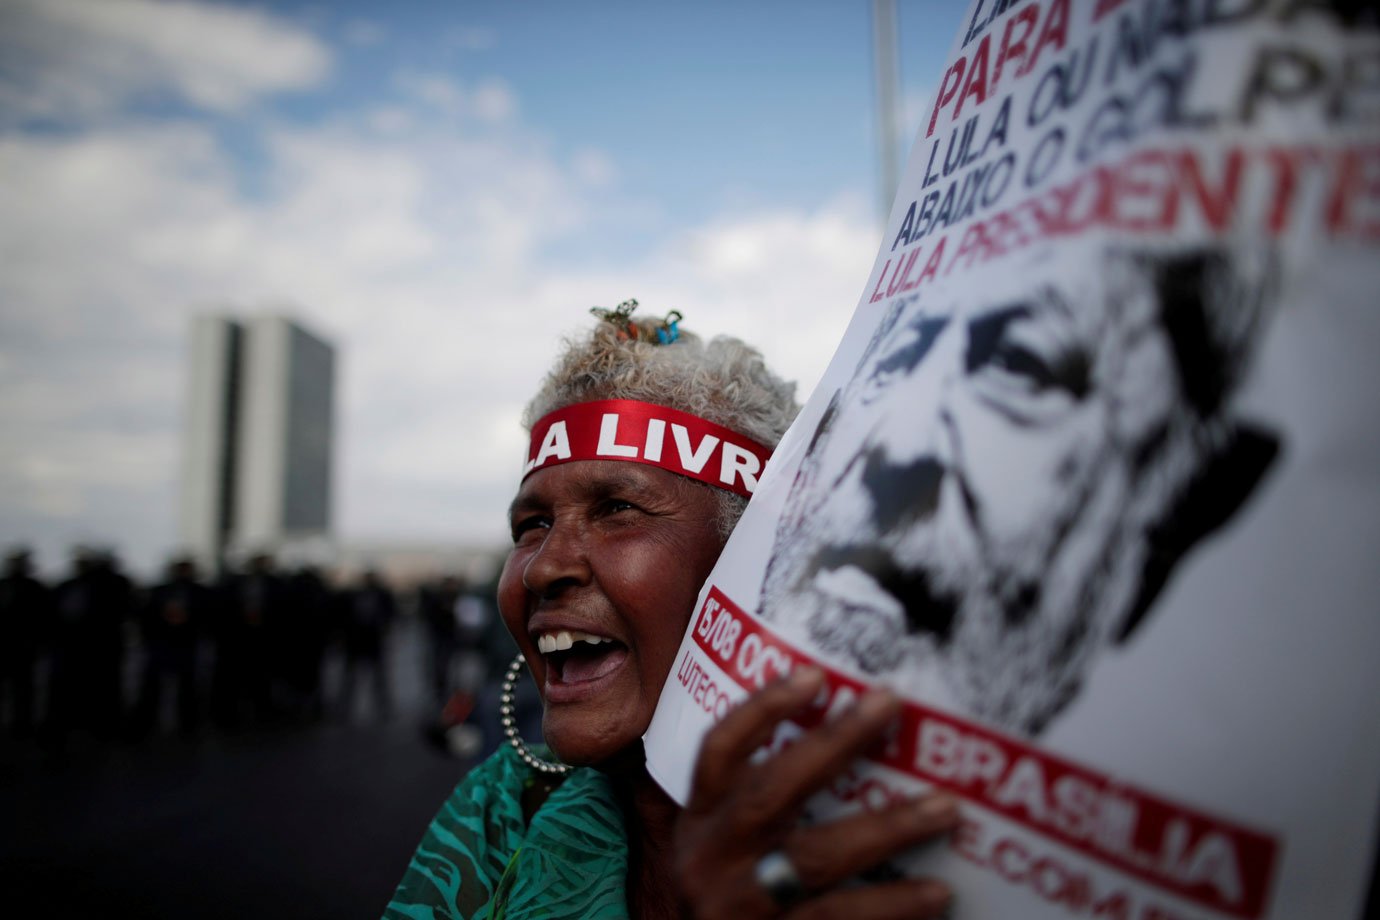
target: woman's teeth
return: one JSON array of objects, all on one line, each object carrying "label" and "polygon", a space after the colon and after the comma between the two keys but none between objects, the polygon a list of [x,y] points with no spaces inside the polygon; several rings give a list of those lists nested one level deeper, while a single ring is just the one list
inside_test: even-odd
[{"label": "woman's teeth", "polygon": [[580,641],[595,645],[605,642],[610,642],[614,640],[578,631],[560,631],[552,633],[546,633],[539,635],[537,641],[538,649],[541,654],[547,654],[558,651],[570,650],[575,642]]}]

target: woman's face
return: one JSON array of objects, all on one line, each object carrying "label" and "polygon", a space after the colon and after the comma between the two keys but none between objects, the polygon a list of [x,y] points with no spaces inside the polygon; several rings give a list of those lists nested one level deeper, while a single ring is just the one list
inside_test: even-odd
[{"label": "woman's face", "polygon": [[503,618],[526,658],[545,702],[543,729],[546,742],[563,761],[579,765],[602,763],[637,742],[648,726],[702,584],[724,546],[717,522],[719,503],[712,490],[655,467],[621,461],[576,461],[538,471],[524,481],[510,510],[514,547],[502,572],[498,595]]}]

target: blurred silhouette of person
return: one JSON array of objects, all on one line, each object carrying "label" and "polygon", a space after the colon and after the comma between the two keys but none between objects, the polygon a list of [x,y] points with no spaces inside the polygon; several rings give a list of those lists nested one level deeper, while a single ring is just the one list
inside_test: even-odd
[{"label": "blurred silhouette of person", "polygon": [[169,563],[165,581],[152,589],[141,611],[140,624],[145,652],[145,661],[134,718],[134,731],[141,736],[158,726],[163,685],[170,678],[175,684],[178,729],[185,735],[192,735],[198,729],[200,714],[197,661],[199,641],[210,619],[212,600],[209,589],[198,582],[195,563],[185,557]]},{"label": "blurred silhouette of person", "polygon": [[239,648],[242,643],[235,620],[232,597],[234,576],[227,572],[212,585],[213,601],[208,628],[212,659],[209,693],[209,711],[212,722],[221,730],[235,730],[240,720],[238,698],[239,677],[236,672],[241,669]]},{"label": "blurred silhouette of person", "polygon": [[[499,721],[499,704],[502,676],[517,651],[517,645],[499,613],[497,605],[497,576],[486,585],[472,590],[468,596],[486,611],[482,632],[473,640],[483,662],[483,681],[474,718],[483,735],[482,754],[488,755],[503,742],[503,729]],[[522,737],[541,737],[543,708],[540,694],[534,681],[518,681],[515,704],[516,716]]]},{"label": "blurred silhouette of person", "polygon": [[223,590],[223,600],[215,630],[215,661],[212,680],[212,712],[218,724],[230,730],[240,728],[248,717],[259,723],[271,721],[275,714],[272,696],[273,670],[275,666],[275,631],[280,628],[285,596],[284,586],[274,571],[274,561],[268,554],[257,554],[250,559],[245,572],[230,577]]},{"label": "blurred silhouette of person", "polygon": [[495,621],[499,620],[498,612],[490,599],[474,591],[465,591],[460,594],[455,605],[455,618],[458,652],[456,684],[467,692],[476,693],[488,682],[489,678],[502,673],[506,665],[491,661],[492,653],[489,644],[492,638]]},{"label": "blurred silhouette of person", "polygon": [[455,575],[447,575],[434,585],[424,586],[418,593],[418,608],[427,631],[430,671],[435,701],[442,706],[448,701],[454,689],[451,673],[458,645],[456,608],[465,586]]},{"label": "blurred silhouette of person", "polygon": [[[449,690],[437,720],[428,727],[428,738],[457,758],[466,761],[494,752],[504,737],[498,717],[502,675],[510,664],[517,647],[495,608],[496,584],[467,585],[453,578],[441,583],[454,582],[455,593],[432,589],[429,599],[423,595],[423,611],[432,604],[430,616],[440,617],[438,598],[446,598],[445,620],[452,649]],[[534,683],[524,680],[517,685],[516,718],[524,737],[539,737],[541,733],[542,704]]]},{"label": "blurred silhouette of person", "polygon": [[32,734],[36,720],[35,701],[35,674],[39,653],[50,629],[53,609],[51,591],[32,575],[30,552],[20,547],[6,557],[4,576],[0,580],[0,712],[3,712],[6,696],[10,701],[10,732],[21,739]]},{"label": "blurred silhouette of person", "polygon": [[313,720],[320,718],[324,710],[321,675],[329,631],[331,610],[331,592],[318,570],[308,564],[296,570],[286,579],[281,624],[276,639],[279,650],[279,676],[287,705],[295,718]]},{"label": "blurred silhouette of person", "polygon": [[56,590],[52,656],[49,678],[49,705],[46,722],[52,742],[61,750],[71,728],[88,728],[102,738],[111,738],[120,727],[123,715],[124,626],[130,619],[134,589],[110,553],[81,547],[74,554],[74,574]]},{"label": "blurred silhouette of person", "polygon": [[381,716],[389,713],[391,704],[386,655],[386,637],[396,613],[396,603],[393,593],[375,570],[367,570],[360,585],[348,593],[344,601],[344,623],[345,669],[341,704],[343,712],[347,717],[353,712],[355,695],[361,672],[367,672],[372,683],[377,713]]}]

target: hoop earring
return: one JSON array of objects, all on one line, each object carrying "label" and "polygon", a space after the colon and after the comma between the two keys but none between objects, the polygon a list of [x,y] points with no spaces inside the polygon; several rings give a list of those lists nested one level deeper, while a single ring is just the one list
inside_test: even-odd
[{"label": "hoop earring", "polygon": [[501,688],[500,707],[499,711],[501,725],[509,743],[517,753],[520,759],[530,767],[542,773],[563,776],[571,772],[573,768],[569,765],[563,763],[548,761],[533,754],[520,736],[515,715],[515,686],[525,666],[525,658],[520,651],[507,669]]}]

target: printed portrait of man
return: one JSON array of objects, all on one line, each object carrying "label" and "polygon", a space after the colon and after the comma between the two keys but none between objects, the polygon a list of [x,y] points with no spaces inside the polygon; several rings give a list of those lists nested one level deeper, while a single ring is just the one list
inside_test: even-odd
[{"label": "printed portrait of man", "polygon": [[1019,734],[1036,735],[1076,696],[1089,666],[1102,649],[1131,637],[1179,562],[1198,542],[1233,516],[1256,488],[1279,449],[1277,438],[1237,417],[1233,404],[1265,325],[1273,288],[1268,259],[1212,249],[1158,252],[1078,244],[1032,254],[946,295],[938,290],[897,303],[881,324],[850,382],[835,397],[818,426],[791,488],[763,586],[759,611],[766,620],[806,630],[813,645],[908,695],[916,694]]}]

